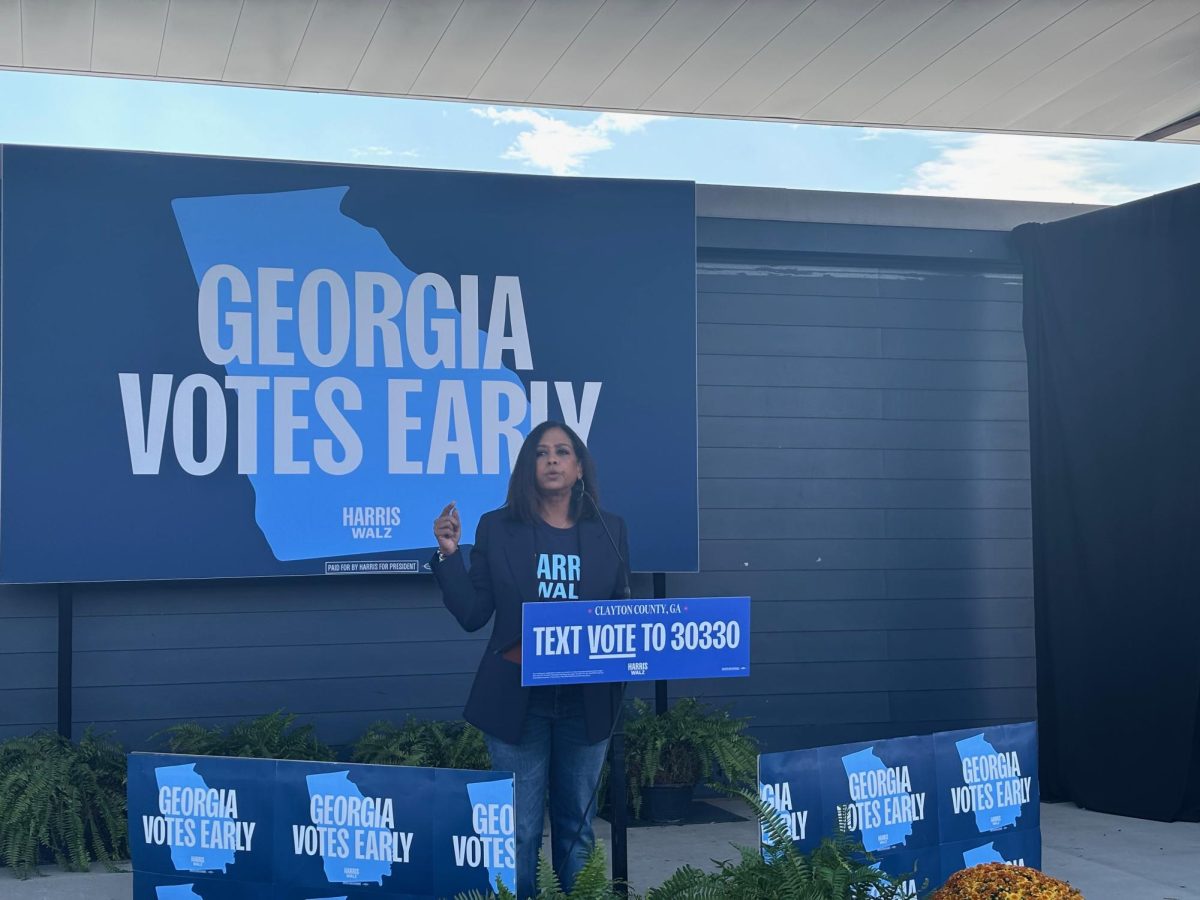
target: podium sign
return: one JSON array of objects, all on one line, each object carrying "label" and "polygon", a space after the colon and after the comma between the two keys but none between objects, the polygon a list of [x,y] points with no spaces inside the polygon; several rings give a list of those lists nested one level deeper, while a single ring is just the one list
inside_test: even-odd
[{"label": "podium sign", "polygon": [[739,677],[750,674],[750,597],[647,600],[559,601],[525,603],[523,610],[522,647],[522,686],[538,685]]}]

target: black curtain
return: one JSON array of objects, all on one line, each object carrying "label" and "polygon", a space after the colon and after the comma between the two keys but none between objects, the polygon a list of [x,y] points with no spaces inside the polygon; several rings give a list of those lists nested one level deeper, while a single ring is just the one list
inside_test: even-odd
[{"label": "black curtain", "polygon": [[1046,799],[1070,799],[1089,809],[1156,820],[1196,819],[1200,808],[1200,200],[1199,186],[1050,224],[1021,226],[1013,233],[1025,271],[1024,325],[1029,375],[1034,563],[1042,791]]}]

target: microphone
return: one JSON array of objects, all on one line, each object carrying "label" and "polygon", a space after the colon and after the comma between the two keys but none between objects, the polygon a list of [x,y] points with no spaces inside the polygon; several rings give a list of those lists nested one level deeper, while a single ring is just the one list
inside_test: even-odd
[{"label": "microphone", "polygon": [[628,564],[621,554],[619,547],[605,521],[602,513],[595,499],[586,489],[582,475],[577,482],[581,497],[586,497],[591,503],[607,537],[610,542],[619,561],[623,580],[623,599],[632,599],[632,594],[629,577],[629,569]]}]

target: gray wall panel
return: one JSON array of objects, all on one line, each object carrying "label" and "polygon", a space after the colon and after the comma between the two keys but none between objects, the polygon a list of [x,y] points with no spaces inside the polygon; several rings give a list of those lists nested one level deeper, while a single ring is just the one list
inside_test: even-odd
[{"label": "gray wall panel", "polygon": [[447,640],[474,642],[476,637],[448,632],[446,626],[457,626],[445,609],[356,609],[327,610],[319,614],[264,612],[206,614],[174,613],[160,615],[132,612],[125,616],[96,617],[77,622],[76,651],[120,651],[146,648],[298,646],[329,643],[352,647],[371,642]]},{"label": "gray wall panel", "polygon": [[1029,450],[1029,423],[1022,421],[913,421],[874,419],[760,418],[745,416],[706,416],[700,423],[699,438],[701,447],[751,447],[842,448],[885,446],[894,449]]},{"label": "gray wall panel", "polygon": [[844,478],[879,477],[883,474],[885,452],[874,449],[702,448],[699,452],[700,469],[706,477],[749,478],[831,477]]},{"label": "gray wall panel", "polygon": [[1024,602],[1032,599],[1032,571],[1027,569],[984,569],[907,571],[894,569],[883,571],[860,570],[806,571],[801,579],[789,571],[704,572],[697,574],[674,574],[669,576],[670,591],[677,596],[719,596],[747,594],[758,600],[786,600],[790,602],[818,600],[848,601],[853,600],[927,600],[935,603],[942,600],[1019,599]]},{"label": "gray wall panel", "polygon": [[[700,416],[805,417],[858,418],[882,416],[883,392],[878,390],[806,388],[701,386],[698,391],[698,407]],[[701,477],[707,474],[701,469]]]},{"label": "gray wall panel", "polygon": [[815,509],[771,509],[709,510],[701,517],[701,538],[718,540],[753,539],[774,540],[792,538],[805,539],[830,538],[878,539],[887,537],[901,539],[1030,538],[1029,510],[985,509]]},{"label": "gray wall panel", "polygon": [[441,608],[441,603],[432,585],[406,583],[397,579],[396,585],[365,576],[362,583],[355,583],[353,576],[326,579],[317,578],[290,579],[280,582],[267,579],[189,583],[185,582],[152,582],[142,585],[89,584],[77,587],[75,618],[80,619],[128,615],[134,613],[155,615],[190,614],[325,612],[354,609]]},{"label": "gray wall panel", "polygon": [[888,229],[879,235],[864,234],[864,229],[854,225],[801,222],[758,221],[741,219],[701,218],[697,224],[697,236],[702,246],[757,252],[765,250],[778,252],[857,253],[885,253],[889,255],[922,256],[933,254],[960,259],[1002,259],[1007,253],[1007,234],[995,231],[916,227]]},{"label": "gray wall panel", "polygon": [[911,720],[823,724],[765,725],[756,727],[756,734],[765,752],[779,752],[795,748],[814,747],[847,742],[870,741],[913,734],[929,734],[937,731],[984,727],[1012,722],[1012,717],[995,718],[972,715],[973,716],[924,721]]},{"label": "gray wall panel", "polygon": [[413,710],[460,705],[473,676],[432,674],[405,676],[374,675],[355,678],[329,678],[315,671],[310,678],[280,679],[272,677],[243,681],[209,681],[180,684],[160,684],[137,686],[80,686],[76,688],[77,719],[82,722],[117,720],[136,710],[140,717],[159,719],[247,715],[251,712],[266,712],[283,708],[309,717],[329,712],[359,711],[378,714],[393,710]]},{"label": "gray wall panel", "polygon": [[1032,598],[943,598],[935,600],[851,600],[797,601],[785,595],[764,600],[755,596],[752,615],[753,632],[876,630],[943,629],[1033,627]]},{"label": "gray wall panel", "polygon": [[1031,718],[1036,705],[1035,688],[1031,685],[1025,688],[1000,688],[990,689],[978,688],[904,692],[895,694],[892,699],[894,716],[897,720],[910,719],[939,719],[946,718],[961,719],[997,717],[1012,721]]},{"label": "gray wall panel", "polygon": [[0,720],[6,727],[15,729],[17,733],[26,734],[41,728],[53,728],[56,720],[56,692],[54,688],[0,688]]},{"label": "gray wall panel", "polygon": [[0,653],[0,691],[33,688],[39,689],[54,688],[57,683],[57,653],[52,650],[25,652],[20,651]]},{"label": "gray wall panel", "polygon": [[1027,420],[1028,412],[1027,395],[1025,391],[967,391],[948,388],[941,390],[900,390],[884,392],[882,399],[885,418],[911,420],[951,420],[1020,421]]},{"label": "gray wall panel", "polygon": [[[869,693],[884,685],[891,693],[923,692],[967,684],[980,689],[1021,688],[1034,686],[1034,663],[1032,659],[993,658],[981,659],[887,660],[864,666],[863,661],[795,663],[757,663],[750,677],[742,679],[716,679],[702,686],[707,697],[738,697],[780,695],[827,694],[829,683],[836,683],[840,691]],[[699,682],[687,682],[690,686],[699,687]]]},{"label": "gray wall panel", "polygon": [[700,322],[698,326],[698,349],[700,353],[718,352],[751,355],[875,357],[881,356],[882,332],[880,328],[843,328],[799,325],[772,325],[720,323],[716,324]]},{"label": "gray wall panel", "polygon": [[903,539],[887,540],[851,539],[795,540],[777,539],[768,540],[700,540],[701,566],[704,570],[737,571],[747,568],[802,572],[811,569],[875,569],[886,570],[899,568],[958,569],[987,568],[1030,568],[1032,564],[1030,543],[1027,539],[929,540]]},{"label": "gray wall panel", "polygon": [[276,645],[255,647],[253,664],[247,666],[245,648],[192,647],[188,648],[81,652],[76,654],[76,676],[79,682],[96,688],[162,684],[240,683],[265,670],[276,680],[295,680],[309,678],[316,672],[327,678],[391,677],[425,674],[473,674],[480,657],[478,642],[455,641],[363,642],[353,645],[349,653],[345,644]]},{"label": "gray wall panel", "polygon": [[738,697],[716,696],[709,693],[713,685],[712,681],[680,683],[674,686],[678,694],[710,699],[717,705],[728,706],[734,714],[750,717],[753,728],[816,724],[827,725],[886,722],[891,719],[889,697],[885,690],[862,693],[842,692],[817,693],[749,694]]},{"label": "gray wall panel", "polygon": [[1014,267],[1008,271],[971,269],[951,266],[935,269],[910,268],[905,266],[902,270],[894,267],[881,272],[878,288],[880,297],[1000,301],[1014,303],[1019,309],[1022,299],[1022,278]]},{"label": "gray wall panel", "polygon": [[887,656],[888,632],[879,630],[861,631],[805,631],[782,632],[755,631],[753,638],[754,665],[786,664],[801,658],[809,663],[878,660]]},{"label": "gray wall panel", "polygon": [[834,599],[861,600],[884,596],[886,592],[886,577],[884,573],[869,571],[823,571],[807,573],[803,579],[797,579],[791,571],[742,571],[733,573],[711,572],[673,574],[668,577],[668,591],[675,596],[728,596],[747,595],[753,598],[757,609],[758,601],[785,600],[791,602]]},{"label": "gray wall panel", "polygon": [[2,645],[4,652],[11,652],[37,650],[48,650],[52,653],[57,645],[57,628],[56,609],[50,617],[25,617],[5,618],[3,624]]},{"label": "gray wall panel", "polygon": [[1022,569],[968,569],[935,571],[893,570],[886,573],[886,597],[906,599],[923,598],[993,597],[1033,599],[1033,576],[1031,567]]},{"label": "gray wall panel", "polygon": [[698,320],[702,323],[727,323],[859,327],[874,327],[1020,331],[1022,307],[1019,303],[983,300],[960,297],[932,299],[854,297],[798,296],[790,294],[740,293],[714,292],[701,294],[698,303]]},{"label": "gray wall panel", "polygon": [[734,261],[725,255],[705,251],[701,246],[702,266],[698,276],[699,291],[710,294],[722,292],[808,296],[884,297],[921,300],[940,299],[998,301],[1020,304],[1022,297],[1020,274],[972,270],[948,266],[941,269],[924,269],[919,265],[878,265],[871,260],[842,257],[840,261],[818,266],[785,258]]},{"label": "gray wall panel", "polygon": [[57,721],[57,600],[54,588],[24,586],[0,588],[0,739],[28,734],[39,729],[54,729]]},{"label": "gray wall panel", "polygon": [[701,517],[700,524],[701,538],[717,540],[748,539],[776,540],[786,538],[810,539],[823,538],[841,538],[864,539],[885,537],[885,510],[869,509],[747,509],[743,510],[706,510]]},{"label": "gray wall panel", "polygon": [[[460,717],[462,706],[461,702],[445,707],[413,708],[407,713],[396,705],[395,698],[390,698],[379,710],[330,711],[298,715],[297,722],[316,724],[319,738],[325,742],[340,747],[348,747],[356,741],[371,722],[383,720],[400,723],[409,713],[415,718],[437,720],[451,720]],[[95,722],[96,730],[113,732],[121,736],[127,745],[150,749],[165,749],[166,737],[160,733],[181,721],[178,715],[168,715],[160,719],[138,718],[115,720],[103,720]],[[247,715],[243,712],[234,715],[220,716],[188,716],[188,720],[209,728],[217,726],[227,727]]]},{"label": "gray wall panel", "polygon": [[974,539],[995,538],[1007,539],[1016,538],[1031,539],[1030,513],[1028,509],[888,509],[886,513],[886,536],[891,537],[903,537],[915,539],[952,538],[970,538]]},{"label": "gray wall panel", "polygon": [[889,450],[883,451],[884,477],[902,478],[987,479],[1018,479],[1027,480],[1029,476],[1029,452],[1025,451]]},{"label": "gray wall panel", "polygon": [[1034,632],[1032,628],[1012,628],[999,627],[987,629],[937,629],[893,631],[887,633],[889,658],[972,658],[976,659],[999,658],[1017,658],[1027,662],[1034,658]]},{"label": "gray wall panel", "polygon": [[706,509],[817,508],[1030,508],[1029,481],[1008,479],[912,479],[900,480],[876,478],[796,478],[786,479],[734,477],[730,478],[702,478],[700,488],[701,505]]},{"label": "gray wall panel", "polygon": [[881,359],[701,354],[698,364],[699,383],[703,385],[753,385],[890,389],[921,389],[944,390],[944,385],[953,384],[960,390],[987,391],[1027,391],[1027,372],[1023,362],[940,360],[903,360]]},{"label": "gray wall panel", "polygon": [[881,335],[883,356],[890,358],[920,359],[1021,361],[1025,359],[1022,333],[1009,331],[973,331],[917,329],[887,329]]},{"label": "gray wall panel", "polygon": [[810,296],[833,297],[880,297],[878,269],[870,265],[828,265],[824,266],[798,265],[776,259],[758,262],[729,262],[724,259],[707,261],[703,255],[697,281],[700,294],[699,305],[703,306],[717,294],[765,294],[802,297]]}]

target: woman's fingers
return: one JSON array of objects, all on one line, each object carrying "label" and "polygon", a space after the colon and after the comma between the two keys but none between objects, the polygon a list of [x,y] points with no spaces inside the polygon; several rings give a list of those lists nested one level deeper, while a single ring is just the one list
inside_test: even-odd
[{"label": "woman's fingers", "polygon": [[452,552],[456,549],[461,533],[461,525],[455,501],[451,501],[443,509],[438,517],[434,519],[433,530],[440,547],[448,553]]}]

